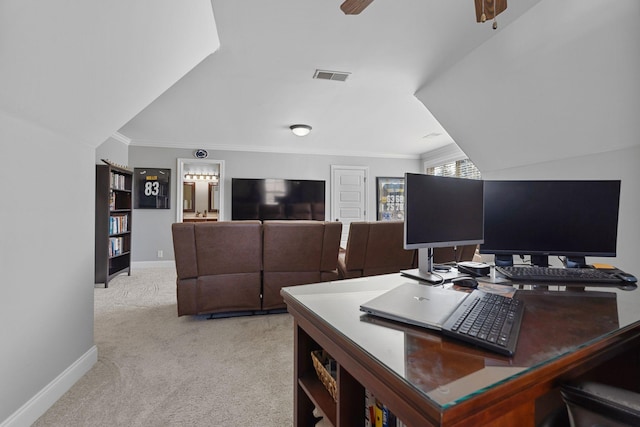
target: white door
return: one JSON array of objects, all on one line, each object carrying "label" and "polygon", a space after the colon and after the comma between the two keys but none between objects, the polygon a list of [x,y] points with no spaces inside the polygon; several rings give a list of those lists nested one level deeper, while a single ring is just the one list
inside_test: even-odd
[{"label": "white door", "polygon": [[367,189],[368,167],[356,166],[341,166],[331,165],[331,176],[332,190],[331,192],[332,220],[339,221],[343,223],[341,242],[342,248],[346,247],[350,223],[356,221],[367,221]]}]

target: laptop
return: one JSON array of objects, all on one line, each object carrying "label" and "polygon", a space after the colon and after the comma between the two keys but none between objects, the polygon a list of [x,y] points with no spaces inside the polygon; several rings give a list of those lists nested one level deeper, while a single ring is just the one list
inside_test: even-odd
[{"label": "laptop", "polygon": [[475,289],[468,293],[411,282],[403,284],[361,305],[360,310],[370,315],[440,331],[443,334],[507,356],[514,356],[524,311],[524,305],[521,300],[497,294],[489,293]]},{"label": "laptop", "polygon": [[444,323],[455,310],[470,294],[463,292],[411,282],[407,282],[361,305],[360,310],[366,313],[380,317],[428,328],[440,331]]}]

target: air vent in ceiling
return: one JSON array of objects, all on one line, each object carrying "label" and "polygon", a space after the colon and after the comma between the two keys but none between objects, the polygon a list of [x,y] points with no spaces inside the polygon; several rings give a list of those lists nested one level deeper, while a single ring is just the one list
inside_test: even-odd
[{"label": "air vent in ceiling", "polygon": [[339,81],[345,82],[350,73],[346,72],[342,72],[322,70],[316,70],[314,74],[313,78],[318,79],[330,80]]}]

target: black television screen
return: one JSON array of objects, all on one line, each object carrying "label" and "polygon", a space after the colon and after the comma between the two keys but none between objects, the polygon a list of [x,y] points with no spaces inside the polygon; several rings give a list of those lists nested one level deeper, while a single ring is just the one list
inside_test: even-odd
[{"label": "black television screen", "polygon": [[545,257],[551,255],[574,257],[597,256],[612,257],[616,255],[618,216],[620,189],[620,180],[600,181],[548,181],[485,181],[484,197],[485,213],[485,235],[484,244],[480,246],[480,252],[501,255],[529,255]]},{"label": "black television screen", "polygon": [[232,220],[241,220],[300,219],[325,220],[325,180],[266,179],[232,178]]},{"label": "black television screen", "polygon": [[406,173],[405,178],[405,238],[404,245],[406,249],[442,247],[475,244],[481,243],[483,239],[483,181],[477,180]]}]

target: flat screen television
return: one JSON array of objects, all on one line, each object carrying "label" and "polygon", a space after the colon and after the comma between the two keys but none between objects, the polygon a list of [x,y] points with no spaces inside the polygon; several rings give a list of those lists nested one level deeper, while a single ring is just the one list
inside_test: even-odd
[{"label": "flat screen television", "polygon": [[[476,244],[482,243],[484,238],[483,225],[483,182],[479,180],[405,173],[405,202],[404,245],[405,249],[419,249],[419,264],[418,271],[413,273],[423,280],[434,282],[443,280],[442,274],[433,274],[432,248]],[[412,272],[403,272],[411,276]]]},{"label": "flat screen television", "polygon": [[485,181],[484,197],[485,215],[485,239],[480,248],[480,253],[495,254],[497,265],[510,265],[513,261],[513,255],[530,255],[532,265],[548,266],[548,255],[565,256],[571,267],[585,265],[584,256],[616,257],[619,201],[621,182],[617,180],[551,180],[523,181]]},{"label": "flat screen television", "polygon": [[232,178],[232,220],[251,220],[296,219],[325,220],[325,180],[268,179]]}]

